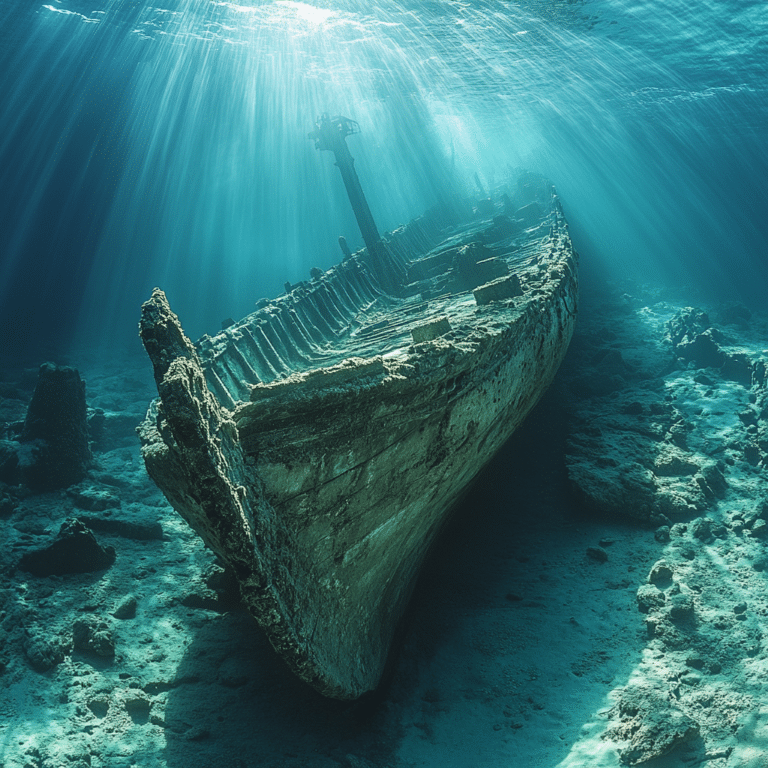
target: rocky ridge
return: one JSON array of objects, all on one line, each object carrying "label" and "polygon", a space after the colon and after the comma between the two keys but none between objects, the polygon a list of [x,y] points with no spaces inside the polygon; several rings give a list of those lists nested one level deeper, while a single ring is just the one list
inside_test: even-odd
[{"label": "rocky ridge", "polygon": [[573,351],[569,388],[572,419],[566,454],[568,476],[578,500],[594,513],[632,518],[654,528],[660,556],[637,591],[637,608],[643,615],[648,641],[633,682],[617,692],[605,737],[616,742],[622,764],[638,765],[685,748],[714,765],[732,765],[727,759],[764,716],[762,676],[768,667],[765,541],[768,534],[768,398],[766,375],[768,337],[766,319],[735,303],[708,311],[615,291],[598,312],[583,320]]}]

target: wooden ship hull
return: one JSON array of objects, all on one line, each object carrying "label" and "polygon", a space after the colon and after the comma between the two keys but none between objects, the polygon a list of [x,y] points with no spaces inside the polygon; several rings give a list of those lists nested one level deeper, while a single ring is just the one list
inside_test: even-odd
[{"label": "wooden ship hull", "polygon": [[425,555],[456,499],[524,419],[551,382],[566,351],[575,325],[578,293],[577,261],[557,196],[548,181],[528,176],[484,217],[458,226],[433,212],[386,236],[376,255],[365,249],[269,302],[243,320],[192,345],[159,289],[144,306],[139,331],[153,364],[159,393],[139,431],[147,470],[172,505],[235,574],[245,604],[293,671],[325,696],[352,700],[378,686],[395,632]]}]

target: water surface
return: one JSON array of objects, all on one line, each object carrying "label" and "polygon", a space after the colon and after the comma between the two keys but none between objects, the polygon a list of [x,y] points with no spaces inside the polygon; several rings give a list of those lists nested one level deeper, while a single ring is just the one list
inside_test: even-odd
[{"label": "water surface", "polygon": [[362,126],[348,141],[380,231],[392,228],[455,193],[479,195],[474,176],[489,190],[517,166],[544,173],[557,184],[588,279],[631,277],[680,285],[692,295],[758,302],[768,286],[768,230],[764,181],[768,167],[768,6],[758,1],[543,0],[381,1],[338,0],[247,2],[172,0],[158,4],[134,0],[54,0],[36,3],[7,0],[0,12],[0,328],[5,359],[46,356],[73,345],[135,346],[139,306],[156,284],[164,288],[192,338],[218,329],[222,319],[248,314],[258,299],[337,261],[339,233],[355,248],[363,245],[332,159],[305,137],[320,113],[345,114]]}]

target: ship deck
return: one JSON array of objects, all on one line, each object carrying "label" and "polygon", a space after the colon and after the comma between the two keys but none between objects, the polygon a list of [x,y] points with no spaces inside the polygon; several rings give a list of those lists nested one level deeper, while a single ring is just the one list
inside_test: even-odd
[{"label": "ship deck", "polygon": [[[432,233],[433,245],[412,256],[415,237],[404,228],[390,235],[391,252],[404,254],[398,258],[406,273],[405,285],[400,295],[381,290],[371,275],[364,250],[310,282],[295,286],[284,295],[267,302],[254,313],[212,337],[204,336],[196,345],[204,366],[207,383],[223,406],[233,409],[250,398],[253,386],[279,381],[293,374],[334,366],[350,358],[367,359],[378,356],[388,359],[406,356],[419,328],[450,337],[452,331],[480,322],[487,323],[491,307],[480,313],[472,289],[502,274],[528,282],[536,272],[543,239],[549,236],[554,213],[550,209],[536,224],[483,244],[494,225],[493,217],[475,220],[469,224]],[[464,283],[450,280],[451,260],[461,248],[481,243],[482,255],[496,271]]]},{"label": "ship deck", "polygon": [[[425,300],[420,293],[403,299],[374,302],[360,313],[364,321],[351,326],[343,341],[343,346],[332,352],[331,363],[339,362],[348,356],[371,357],[377,355],[392,357],[402,353],[413,343],[412,332],[414,328],[422,327],[443,317],[448,318],[451,327],[464,326],[475,321],[477,317],[477,305],[471,290],[441,294]],[[519,236],[506,239],[487,247],[494,258],[503,259],[511,273],[522,277],[529,268],[534,266],[540,250],[540,240],[544,235],[537,229]],[[445,241],[427,254],[425,259],[460,246],[466,239],[467,231]]]}]

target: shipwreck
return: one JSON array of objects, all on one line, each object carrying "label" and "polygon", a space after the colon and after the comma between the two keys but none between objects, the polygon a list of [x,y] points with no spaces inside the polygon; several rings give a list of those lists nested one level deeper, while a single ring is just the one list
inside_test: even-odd
[{"label": "shipwreck", "polygon": [[214,335],[190,342],[160,289],[143,305],[139,332],[153,365],[159,394],[139,429],[146,469],[172,505],[236,576],[244,603],[292,670],[324,695],[352,700],[377,687],[397,628],[428,549],[459,496],[524,419],[551,382],[570,342],[577,314],[578,286],[577,259],[556,192],[549,181],[529,173],[480,204],[437,208],[380,238],[363,193],[345,139],[356,127],[350,119],[322,117],[312,135],[319,148],[334,151],[367,246],[334,267],[257,305],[258,310]]}]

